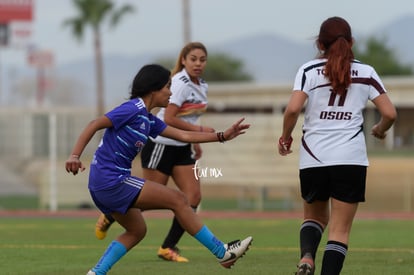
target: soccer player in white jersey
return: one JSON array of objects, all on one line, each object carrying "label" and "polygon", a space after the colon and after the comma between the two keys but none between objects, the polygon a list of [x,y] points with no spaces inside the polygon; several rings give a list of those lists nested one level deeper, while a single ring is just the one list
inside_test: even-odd
[{"label": "soccer player in white jersey", "polygon": [[[199,42],[190,42],[182,48],[172,71],[171,90],[172,94],[168,106],[160,109],[156,116],[168,124],[180,129],[199,132],[215,132],[213,128],[200,124],[199,117],[205,113],[207,106],[208,85],[201,77],[207,63],[208,52],[205,46]],[[201,200],[200,180],[194,176],[194,162],[202,157],[202,150],[200,144],[196,143],[192,144],[169,138],[159,136],[149,140],[140,155],[144,178],[166,185],[171,177],[179,189],[184,192],[192,208],[195,212]],[[185,231],[174,216],[169,231],[157,253],[160,258],[168,261],[181,262],[188,262],[188,259],[180,254],[177,244]],[[100,216],[96,224],[95,234],[99,239],[103,239],[113,220],[110,215]]]},{"label": "soccer player in white jersey", "polygon": [[372,101],[381,115],[380,121],[371,128],[371,133],[375,138],[384,139],[387,131],[394,124],[397,114],[375,69],[354,59],[352,48],[353,40],[350,25],[342,17],[330,17],[322,23],[316,41],[320,53],[317,58],[306,63],[300,67],[295,79],[293,92],[284,114],[283,128],[278,147],[279,153],[283,156],[291,153],[292,134],[303,107],[304,111],[303,135],[300,148],[300,182],[304,211],[304,220],[300,229],[300,259],[296,275],[315,274],[315,256],[324,230],[329,223],[328,239],[322,261],[321,274],[326,275],[340,274],[348,248],[349,235],[359,202],[365,202],[366,171],[368,162],[363,125],[363,111],[368,101]]},{"label": "soccer player in white jersey", "polygon": [[[207,61],[208,54],[205,46],[199,42],[189,42],[182,48],[172,71],[171,90],[172,94],[168,106],[160,109],[156,116],[167,124],[183,130],[202,132],[215,132],[212,127],[200,124],[200,117],[206,112],[208,101],[207,97],[208,86],[202,77]],[[192,144],[165,137],[159,136],[157,138],[150,140],[141,153],[141,163],[145,177],[166,185],[171,177],[176,185],[186,196],[193,210],[196,211],[201,199],[201,193],[200,180],[194,176],[195,161],[202,157],[203,152],[199,143]],[[185,231],[175,216],[170,228],[157,254],[163,260],[178,262],[188,262],[187,258],[181,255],[177,245]]]},{"label": "soccer player in white jersey", "polygon": [[242,118],[224,132],[204,132],[186,131],[172,127],[150,113],[153,108],[167,106],[171,95],[170,86],[170,72],[160,65],[153,64],[142,67],[134,79],[129,100],[102,116],[90,122],[81,133],[65,165],[67,172],[75,174],[86,169],[80,160],[81,154],[95,133],[102,129],[106,130],[91,162],[88,187],[93,201],[102,213],[110,215],[126,230],[113,241],[109,245],[96,265],[86,275],[105,275],[124,255],[144,238],[147,228],[141,211],[155,209],[171,209],[185,230],[207,248],[216,256],[220,264],[225,268],[229,268],[246,252],[252,241],[250,237],[225,244],[215,236],[203,223],[191,207],[183,192],[169,188],[153,181],[131,175],[131,166],[134,159],[140,152],[150,137],[154,138],[159,135],[186,142],[207,142],[231,140],[244,132],[249,128],[249,124],[244,124]]}]

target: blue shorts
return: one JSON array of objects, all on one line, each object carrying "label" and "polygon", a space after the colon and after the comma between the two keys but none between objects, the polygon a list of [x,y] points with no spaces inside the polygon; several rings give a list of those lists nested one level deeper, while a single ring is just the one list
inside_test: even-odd
[{"label": "blue shorts", "polygon": [[332,166],[308,168],[300,170],[300,178],[302,198],[309,203],[311,203],[316,200],[321,201],[326,201],[331,197],[341,201],[351,203],[364,202],[365,200],[367,166],[351,165],[335,165],[337,166]]},{"label": "blue shorts", "polygon": [[141,191],[145,181],[146,180],[131,176],[125,179],[117,184],[117,185],[110,189],[94,191],[90,191],[91,196],[95,204],[101,212],[105,214],[109,214],[113,212],[124,214],[134,205]]}]

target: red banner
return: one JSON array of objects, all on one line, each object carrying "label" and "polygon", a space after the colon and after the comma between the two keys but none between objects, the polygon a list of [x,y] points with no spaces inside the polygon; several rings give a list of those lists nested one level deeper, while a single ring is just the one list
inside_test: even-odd
[{"label": "red banner", "polygon": [[33,4],[34,0],[0,0],[0,23],[7,23],[13,21],[32,21],[33,17]]}]

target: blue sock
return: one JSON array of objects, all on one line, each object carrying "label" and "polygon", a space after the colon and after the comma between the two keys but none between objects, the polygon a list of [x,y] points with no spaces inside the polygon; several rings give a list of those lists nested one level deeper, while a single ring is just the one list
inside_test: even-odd
[{"label": "blue sock", "polygon": [[93,271],[98,275],[105,275],[118,260],[127,253],[127,250],[125,246],[121,243],[117,241],[112,241],[110,245],[107,248],[105,252],[98,262],[92,270]]},{"label": "blue sock", "polygon": [[219,259],[223,258],[226,251],[224,247],[224,246],[223,242],[216,238],[210,230],[204,225],[200,230],[200,231],[195,234],[194,237],[207,248]]}]

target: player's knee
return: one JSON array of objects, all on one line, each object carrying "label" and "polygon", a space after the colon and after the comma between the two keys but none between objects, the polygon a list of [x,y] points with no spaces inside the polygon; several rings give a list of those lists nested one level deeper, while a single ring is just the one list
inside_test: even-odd
[{"label": "player's knee", "polygon": [[182,192],[178,190],[174,190],[174,196],[173,200],[175,208],[180,207],[188,207],[189,205],[189,200],[188,200],[186,195]]},{"label": "player's knee", "polygon": [[196,192],[188,196],[188,199],[191,205],[199,205],[201,201],[201,194],[200,192]]},{"label": "player's knee", "polygon": [[146,225],[140,224],[138,225],[137,223],[137,226],[135,226],[129,229],[128,232],[129,233],[133,236],[135,244],[139,243],[145,236],[147,232],[147,228]]}]

